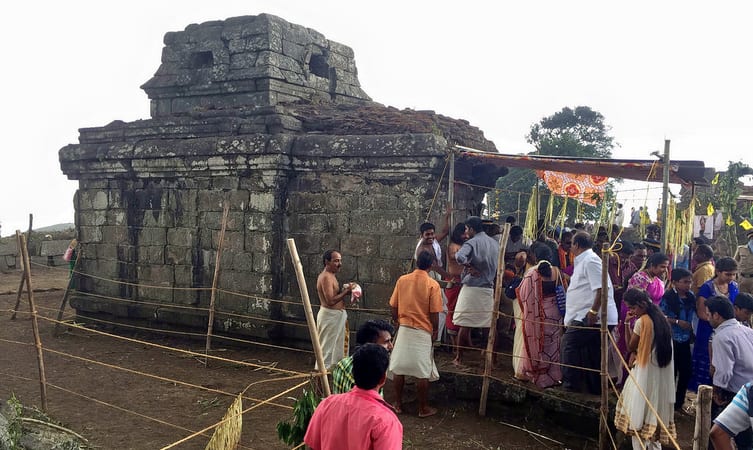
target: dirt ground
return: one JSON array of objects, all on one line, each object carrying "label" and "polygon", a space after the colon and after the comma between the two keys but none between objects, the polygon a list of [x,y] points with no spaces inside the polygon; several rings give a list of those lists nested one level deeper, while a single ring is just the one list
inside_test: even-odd
[{"label": "dirt ground", "polygon": [[[313,365],[313,355],[309,353],[259,348],[243,349],[224,347],[222,342],[215,341],[213,355],[231,360],[242,361],[256,366],[241,366],[229,362],[213,361],[205,368],[202,358],[173,351],[170,347],[203,353],[204,342],[137,331],[121,335],[132,340],[120,339],[86,329],[70,328],[55,336],[55,323],[44,319],[55,317],[63,295],[67,274],[64,270],[34,267],[32,282],[37,307],[47,383],[48,413],[63,425],[86,437],[94,449],[156,449],[165,447],[219,421],[236,395],[246,388],[243,409],[253,408],[244,414],[241,448],[260,449],[287,449],[278,439],[275,430],[277,421],[291,419],[293,399],[301,393],[299,387],[265,405],[260,402],[306,381],[280,371],[307,372]],[[478,417],[478,404],[438,398],[439,415],[422,420],[414,415],[415,402],[406,404],[406,412],[400,416],[404,429],[404,449],[526,449],[595,448],[594,441],[575,436],[562,429],[544,429],[519,417]],[[0,273],[0,400],[5,401],[14,393],[26,406],[40,406],[39,374],[27,298],[24,294],[17,320],[10,320],[21,272]],[[689,448],[692,440],[692,418],[678,418],[678,428],[684,448]],[[204,449],[210,432],[172,447],[182,449]],[[505,425],[502,421],[526,428],[564,443],[560,445]],[[66,318],[73,318],[73,310],[66,308]],[[389,386],[385,391],[389,401],[391,392]]]}]

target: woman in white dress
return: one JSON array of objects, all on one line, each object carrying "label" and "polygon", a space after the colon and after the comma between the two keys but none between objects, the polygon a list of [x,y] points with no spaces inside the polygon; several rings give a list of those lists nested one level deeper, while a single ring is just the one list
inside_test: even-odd
[{"label": "woman in white dress", "polygon": [[[617,429],[632,437],[632,449],[661,449],[661,443],[670,445],[670,436],[676,439],[674,416],[675,386],[672,349],[672,338],[671,329],[664,315],[643,290],[632,288],[625,292],[623,300],[629,308],[625,329],[630,353],[630,364],[632,368],[618,401],[615,417],[615,425]],[[628,324],[633,317],[637,318],[632,331]],[[660,425],[656,412],[664,425]],[[651,404],[652,408],[647,405],[646,398]]]}]

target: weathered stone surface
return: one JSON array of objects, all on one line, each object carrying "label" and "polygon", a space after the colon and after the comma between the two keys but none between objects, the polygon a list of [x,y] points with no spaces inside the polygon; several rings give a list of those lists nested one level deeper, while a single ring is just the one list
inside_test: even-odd
[{"label": "weathered stone surface", "polygon": [[[277,323],[287,317],[302,318],[300,306],[284,306],[271,300],[299,297],[299,288],[285,239],[294,238],[311,298],[316,302],[316,277],[322,269],[322,254],[329,249],[339,250],[344,257],[339,282],[357,281],[364,287],[364,307],[385,311],[396,278],[409,271],[420,223],[424,221],[436,191],[438,200],[447,198],[446,156],[454,143],[494,151],[494,145],[469,123],[426,111],[400,110],[373,103],[360,87],[352,48],[330,41],[317,32],[266,14],[190,25],[184,31],[166,34],[161,66],[143,87],[151,101],[152,118],[130,122],[114,121],[104,126],[80,129],[79,144],[60,149],[61,168],[69,178],[79,180],[79,189],[74,198],[78,236],[83,249],[79,269],[98,278],[82,276],[73,306],[83,313],[113,315],[116,320],[145,320],[151,323],[207,327],[205,312],[140,305],[139,301],[207,307],[210,291],[182,289],[211,287],[217,255],[221,246],[219,287],[230,292],[218,296],[217,330],[276,338],[307,338],[304,329]],[[456,179],[478,185],[491,185],[500,171],[481,170],[476,162],[457,160]],[[456,209],[473,210],[483,197],[484,189],[456,185]],[[224,203],[230,207],[224,242],[219,242]],[[87,293],[131,300],[128,304],[115,300],[86,301]],[[222,316],[223,312],[258,315],[259,319]],[[430,219],[438,221],[441,215],[435,202]],[[352,330],[359,326],[354,315]]]}]

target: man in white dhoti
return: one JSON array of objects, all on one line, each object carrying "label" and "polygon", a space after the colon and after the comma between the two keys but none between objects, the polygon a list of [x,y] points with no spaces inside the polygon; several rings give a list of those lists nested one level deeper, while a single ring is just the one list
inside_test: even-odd
[{"label": "man in white dhoti", "polygon": [[327,250],[323,256],[324,268],[317,278],[317,292],[321,306],[317,315],[317,326],[323,354],[324,364],[328,370],[345,356],[344,343],[346,330],[345,326],[347,318],[344,301],[351,291],[351,284],[347,284],[341,289],[335,274],[340,271],[342,264],[342,255],[335,250]]},{"label": "man in white dhoti", "polygon": [[465,267],[462,276],[462,285],[455,309],[453,319],[454,324],[460,327],[458,332],[456,357],[453,362],[456,366],[460,366],[463,347],[471,347],[470,334],[472,328],[489,328],[491,324],[494,304],[493,291],[496,276],[499,250],[499,243],[484,232],[482,220],[478,217],[472,216],[466,220],[469,238],[455,254],[456,261]]},{"label": "man in white dhoti", "polygon": [[436,414],[437,410],[428,405],[428,382],[439,380],[439,374],[433,359],[433,341],[436,337],[438,326],[438,316],[442,309],[441,289],[437,281],[433,280],[428,273],[431,269],[434,258],[433,252],[423,251],[417,257],[417,268],[412,273],[401,276],[398,280],[390,300],[390,305],[393,319],[400,324],[390,361],[388,374],[392,375],[396,398],[394,406],[398,413],[402,412],[402,395],[406,375],[417,378],[418,415],[422,418]]}]

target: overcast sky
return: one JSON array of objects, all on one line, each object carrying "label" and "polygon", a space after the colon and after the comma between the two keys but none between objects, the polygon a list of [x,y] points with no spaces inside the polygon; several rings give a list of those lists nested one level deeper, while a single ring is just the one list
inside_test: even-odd
[{"label": "overcast sky", "polygon": [[[465,120],[482,129],[502,153],[518,153],[532,151],[524,137],[532,123],[567,106],[587,105],[603,114],[620,146],[613,154],[621,158],[650,158],[649,152],[663,149],[664,138],[671,139],[672,159],[702,159],[706,165],[724,169],[730,160],[751,161],[751,107],[753,103],[751,51],[753,28],[749,25],[753,6],[748,2],[654,2],[554,1],[508,2],[390,1],[370,2],[346,1],[141,1],[116,2],[75,0],[63,2],[5,2],[2,7],[4,22],[0,29],[3,45],[2,149],[0,215],[3,236],[27,227],[29,213],[34,213],[34,228],[73,220],[72,198],[78,184],[61,174],[57,150],[78,140],[78,128],[104,125],[116,119],[130,121],[149,117],[149,100],[140,87],[158,69],[164,33],[184,29],[187,24],[266,12],[317,30],[328,38],[353,47],[363,89],[376,101],[400,108],[428,109]],[[645,192],[622,194],[627,203],[643,203]],[[649,202],[655,202],[661,191],[651,190]]]}]

